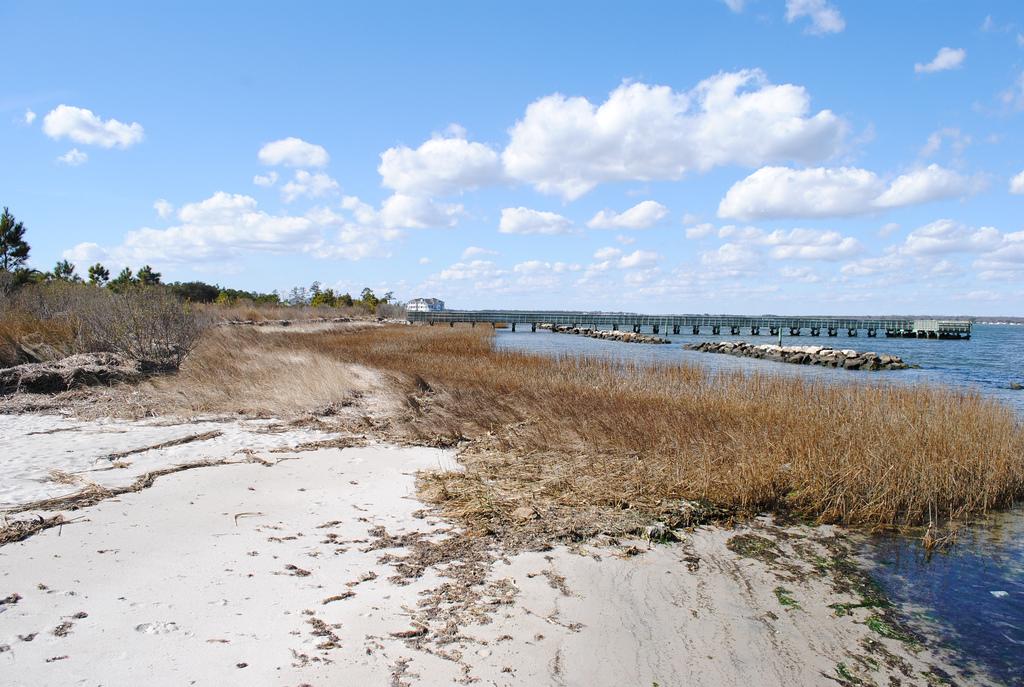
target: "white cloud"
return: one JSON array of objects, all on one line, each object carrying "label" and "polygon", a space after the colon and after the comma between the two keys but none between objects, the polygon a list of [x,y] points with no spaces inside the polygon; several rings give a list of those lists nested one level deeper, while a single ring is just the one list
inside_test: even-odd
[{"label": "white cloud", "polygon": [[837,260],[852,257],[862,251],[862,246],[854,237],[844,236],[837,231],[800,228],[767,232],[757,227],[751,226],[740,227],[732,225],[720,227],[717,237],[729,240],[724,251],[720,248],[717,255],[712,254],[711,260],[719,263],[743,259],[760,254],[760,249],[765,249],[769,257],[780,260],[794,259],[799,260]]},{"label": "white cloud", "polygon": [[622,255],[622,251],[620,249],[612,247],[604,247],[597,250],[593,255],[594,259],[601,261],[605,261],[614,260],[618,258]]},{"label": "white cloud", "polygon": [[963,134],[958,128],[947,127],[934,132],[930,134],[925,144],[920,151],[921,157],[928,157],[938,152],[942,147],[944,140],[949,140],[954,154],[959,156],[973,141],[972,136]]},{"label": "white cloud", "polygon": [[210,225],[231,223],[239,218],[255,211],[258,202],[252,197],[239,194],[230,194],[223,192],[217,192],[212,196],[202,201],[184,205],[178,212],[179,219],[190,224],[206,224]]},{"label": "white cloud", "polygon": [[747,0],[722,0],[725,5],[734,13],[741,13],[744,9],[745,4]]},{"label": "white cloud", "polygon": [[924,168],[918,169],[899,176],[890,184],[889,188],[874,201],[875,205],[885,208],[911,205],[964,195],[977,188],[980,180],[971,180],[957,173],[936,164],[931,164]]},{"label": "white cloud", "polygon": [[169,218],[174,212],[174,205],[165,199],[159,199],[154,202],[153,207],[160,218]]},{"label": "white cloud", "polygon": [[997,22],[992,15],[986,15],[980,28],[984,32],[995,32],[1004,33],[1009,32],[1014,28],[1014,24],[1010,22],[1002,23]]},{"label": "white cloud", "polygon": [[255,175],[253,178],[253,183],[258,186],[265,187],[273,186],[277,181],[279,177],[277,171],[271,171],[265,175]]},{"label": "white cloud", "polygon": [[718,213],[719,217],[746,220],[791,217],[822,217],[857,214],[870,207],[871,200],[881,191],[881,183],[873,172],[856,168],[814,168],[799,170],[786,167],[763,167],[732,186],[720,203]]},{"label": "white cloud", "polygon": [[784,160],[808,162],[824,160],[837,152],[847,126],[829,109],[810,115],[810,98],[804,88],[789,84],[773,86],[759,69],[711,76],[686,93],[642,83],[623,83],[598,107],[585,98],[553,94],[529,104],[525,116],[510,129],[510,141],[502,155],[506,173],[513,179],[530,183],[540,192],[557,194],[572,201],[604,182],[635,180],[677,179],[690,169],[705,171],[717,166],[735,164],[753,166]]},{"label": "white cloud", "polygon": [[1024,71],[1016,79],[1011,87],[1000,94],[1001,101],[1007,106],[1015,110],[1024,110]]},{"label": "white cloud", "polygon": [[622,256],[618,262],[618,267],[625,269],[642,268],[654,266],[661,257],[657,252],[641,250],[637,250],[632,253]]},{"label": "white cloud", "polygon": [[46,135],[56,140],[66,137],[80,144],[95,145],[106,148],[118,147],[126,148],[141,142],[144,136],[144,129],[140,123],[127,124],[114,119],[103,120],[90,110],[61,104],[44,117],[43,130]]},{"label": "white cloud", "polygon": [[792,23],[801,18],[807,17],[811,23],[806,32],[811,34],[822,35],[829,33],[838,33],[843,31],[845,27],[845,22],[839,11],[825,0],[786,0],[786,19],[788,23]]},{"label": "white cloud", "polygon": [[464,213],[462,204],[447,204],[439,203],[427,198],[396,193],[385,199],[380,211],[380,219],[385,227],[420,229],[429,228],[453,228]]},{"label": "white cloud", "polygon": [[177,214],[181,224],[165,229],[144,228],[128,232],[120,245],[107,249],[91,244],[80,244],[64,253],[79,259],[87,255],[91,259],[109,259],[121,264],[160,263],[178,263],[189,264],[201,261],[219,260],[246,252],[285,252],[308,249],[319,239],[318,227],[308,217],[274,216],[258,210],[255,199],[247,196],[219,192],[204,200],[184,205]]},{"label": "white cloud", "polygon": [[589,266],[588,271],[593,272],[601,272],[612,268],[625,269],[640,269],[652,267],[661,259],[660,255],[655,251],[637,250],[625,255],[622,250],[614,247],[602,247],[592,255],[598,262]]},{"label": "white cloud", "polygon": [[420,198],[409,199],[397,193],[386,201],[379,211],[351,195],[342,199],[343,214],[325,207],[314,208],[302,215],[270,214],[259,209],[256,199],[247,195],[218,192],[203,200],[183,205],[177,212],[178,224],[166,229],[143,228],[129,232],[119,245],[107,248],[92,244],[80,244],[64,253],[77,259],[101,259],[124,265],[176,263],[199,269],[202,263],[214,263],[253,253],[303,253],[319,258],[337,258],[349,260],[390,256],[388,243],[403,237],[403,230],[425,226],[450,226],[461,211],[461,206],[442,206]]},{"label": "white cloud", "polygon": [[563,275],[580,271],[582,267],[578,264],[554,261],[528,260],[516,264],[510,269],[503,268],[488,260],[463,260],[452,265],[429,278],[423,287],[427,291],[443,293],[452,289],[452,282],[465,282],[459,285],[460,289],[471,289],[475,292],[483,291],[509,293],[557,292],[563,285],[562,280]]},{"label": "white cloud", "polygon": [[934,58],[928,63],[916,63],[914,66],[915,73],[932,73],[959,68],[963,63],[967,54],[965,49],[955,49],[947,47],[943,47],[938,52]]},{"label": "white cloud", "polygon": [[67,152],[57,158],[58,162],[70,166],[78,166],[84,164],[88,159],[88,155],[76,148],[72,148]]},{"label": "white cloud", "polygon": [[26,109],[26,110],[23,116],[23,120],[26,125],[32,125],[37,117],[36,113],[30,109]]},{"label": "white cloud", "polygon": [[498,268],[492,261],[484,260],[472,260],[472,261],[456,263],[441,271],[438,276],[443,280],[491,280],[499,277],[506,272]]},{"label": "white cloud", "polygon": [[357,224],[366,228],[376,227],[387,230],[438,228],[454,227],[464,212],[463,205],[434,203],[431,199],[394,193],[383,202],[379,211],[354,196],[345,196],[342,201],[342,207],[352,213]]},{"label": "white cloud", "polygon": [[821,277],[812,269],[803,265],[802,267],[783,267],[779,272],[781,276],[787,279],[804,283],[817,283],[821,281]]},{"label": "white cloud", "polygon": [[475,256],[486,255],[498,255],[497,251],[492,250],[476,246],[470,246],[462,251],[462,258],[467,259]]},{"label": "white cloud", "polygon": [[715,226],[710,223],[702,223],[697,225],[685,228],[685,235],[687,239],[696,240],[706,238],[715,232]]},{"label": "white cloud", "polygon": [[884,238],[889,236],[893,234],[898,231],[902,226],[898,223],[891,222],[885,224],[879,228],[878,232],[878,236]]},{"label": "white cloud", "polygon": [[844,276],[855,277],[865,277],[899,273],[906,270],[908,266],[906,259],[895,253],[883,256],[866,258],[843,265],[839,270]]},{"label": "white cloud", "polygon": [[636,241],[635,237],[622,234],[618,234],[620,235],[616,235],[615,240],[619,243],[623,245],[632,245]]},{"label": "white cloud", "polygon": [[719,217],[744,220],[794,217],[813,218],[866,214],[880,209],[898,207],[965,195],[977,189],[980,179],[971,179],[935,164],[899,176],[887,186],[873,171],[852,167],[795,169],[784,167],[763,167],[732,186],[719,204]]},{"label": "white cloud", "polygon": [[755,242],[761,240],[765,234],[763,230],[754,226],[749,226],[741,227],[734,225],[725,225],[720,228],[717,233],[718,238],[729,239],[740,241]]},{"label": "white cloud", "polygon": [[906,238],[901,251],[911,255],[932,255],[963,252],[984,252],[996,249],[1003,243],[1003,237],[999,231],[993,227],[984,227],[976,228],[967,226],[949,219],[941,219],[914,230]]},{"label": "white cloud", "polygon": [[535,210],[523,207],[502,209],[499,227],[499,232],[509,234],[537,234],[550,235],[571,233],[573,229],[571,221],[565,217],[555,213]]},{"label": "white cloud", "polygon": [[285,184],[281,190],[282,198],[286,203],[290,203],[301,197],[317,198],[334,191],[338,191],[340,187],[338,182],[325,173],[312,173],[305,170],[297,170],[293,179]]},{"label": "white cloud", "polygon": [[601,210],[587,223],[587,227],[601,229],[646,229],[658,223],[668,215],[668,209],[656,201],[645,200],[621,213],[617,213],[611,210]]},{"label": "white cloud", "polygon": [[95,242],[82,242],[62,252],[62,258],[76,263],[90,263],[107,258],[109,254],[107,250]]},{"label": "white cloud", "polygon": [[329,155],[324,147],[310,143],[295,137],[289,137],[265,144],[258,152],[258,159],[264,164],[273,166],[282,165],[293,167],[325,167],[329,162]]},{"label": "white cloud", "polygon": [[1009,191],[1010,193],[1019,195],[1024,194],[1024,170],[1016,175],[1010,180],[1009,187]]},{"label": "white cloud", "polygon": [[573,263],[559,262],[561,261],[552,262],[537,260],[529,260],[517,264],[513,266],[513,272],[523,274],[530,274],[551,272],[556,273],[576,272],[582,269],[581,265]]},{"label": "white cloud", "polygon": [[882,256],[865,258],[843,265],[840,273],[846,277],[883,277],[890,281],[910,282],[923,279],[936,278],[944,280],[964,274],[965,270],[957,257],[975,255],[972,265],[974,277],[990,280],[1000,280],[1024,278],[1024,232],[1004,233],[993,227],[973,227],[948,219],[941,219],[911,231],[901,244],[888,247]]},{"label": "white cloud", "polygon": [[932,275],[946,277],[962,274],[964,272],[954,263],[947,259],[942,259],[932,265],[928,272]]},{"label": "white cloud", "polygon": [[1024,230],[1019,232],[1004,234],[1000,245],[992,251],[981,256],[972,263],[972,267],[979,272],[979,276],[984,279],[1004,280],[1010,278],[1024,278]]},{"label": "white cloud", "polygon": [[713,251],[701,253],[701,264],[707,267],[733,270],[753,265],[760,259],[760,254],[753,246],[728,242]]},{"label": "white cloud", "polygon": [[412,194],[444,195],[478,188],[498,181],[501,177],[501,166],[497,153],[482,143],[466,141],[462,129],[456,129],[451,137],[435,136],[414,149],[404,146],[390,148],[381,154],[381,162],[378,168],[383,185],[398,192]]},{"label": "white cloud", "polygon": [[429,264],[431,262],[430,258],[426,257],[422,257],[418,259],[418,264],[423,265]]},{"label": "white cloud", "polygon": [[796,228],[789,231],[777,230],[766,235],[759,241],[770,248],[770,256],[777,259],[824,260],[832,261],[851,257],[861,252],[862,248],[859,242],[853,237],[845,236],[834,230],[819,230]]}]

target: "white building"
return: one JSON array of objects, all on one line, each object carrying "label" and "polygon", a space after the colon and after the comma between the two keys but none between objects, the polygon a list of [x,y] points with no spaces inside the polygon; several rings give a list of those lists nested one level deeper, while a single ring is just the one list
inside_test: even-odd
[{"label": "white building", "polygon": [[406,305],[406,311],[423,312],[430,312],[443,311],[445,307],[444,301],[434,298],[417,298],[409,301]]}]

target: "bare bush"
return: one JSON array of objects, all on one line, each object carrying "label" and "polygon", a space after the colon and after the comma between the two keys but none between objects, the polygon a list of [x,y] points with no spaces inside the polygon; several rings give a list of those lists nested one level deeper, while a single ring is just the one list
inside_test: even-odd
[{"label": "bare bush", "polygon": [[141,286],[119,293],[95,286],[64,282],[52,282],[24,287],[7,299],[0,315],[0,357],[5,364],[48,360],[75,353],[94,352],[115,352],[137,361],[146,369],[176,369],[184,358],[194,347],[208,319],[197,314],[189,304],[183,304],[165,288],[157,286]]},{"label": "bare bush", "polygon": [[382,302],[377,305],[376,310],[376,315],[381,318],[396,320],[403,320],[407,318],[405,305],[394,303],[390,303]]},{"label": "bare bush", "polygon": [[0,270],[0,300],[0,314],[2,316],[3,304],[13,292],[17,285],[17,281],[15,276],[12,272],[5,270]]},{"label": "bare bush", "polygon": [[139,362],[146,369],[177,369],[182,361],[195,346],[205,325],[187,303],[183,304],[172,294],[162,287],[136,287],[123,292],[110,294],[109,311],[102,313],[90,313],[101,317],[89,328],[95,331],[105,325],[105,332],[111,349]]}]

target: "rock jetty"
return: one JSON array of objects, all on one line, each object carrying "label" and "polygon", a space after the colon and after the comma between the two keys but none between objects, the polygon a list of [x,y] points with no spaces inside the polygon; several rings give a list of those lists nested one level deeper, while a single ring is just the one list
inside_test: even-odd
[{"label": "rock jetty", "polygon": [[671,343],[668,339],[653,335],[638,333],[632,331],[602,330],[587,328],[573,327],[562,325],[555,325],[550,327],[552,332],[559,333],[573,334],[593,338],[632,343],[642,343],[665,344]]},{"label": "rock jetty", "polygon": [[856,370],[878,370],[905,369],[911,367],[898,356],[871,352],[860,352],[849,349],[836,349],[820,346],[780,346],[772,344],[752,344],[745,342],[722,341],[687,344],[685,348],[691,350],[778,361],[796,364],[818,365]]}]

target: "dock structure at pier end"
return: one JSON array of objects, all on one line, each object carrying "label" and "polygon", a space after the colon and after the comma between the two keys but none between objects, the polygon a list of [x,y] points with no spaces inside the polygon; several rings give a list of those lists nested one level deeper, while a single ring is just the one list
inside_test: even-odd
[{"label": "dock structure at pier end", "polygon": [[518,325],[527,325],[534,331],[544,325],[579,327],[616,330],[629,328],[636,332],[647,330],[655,333],[674,334],[752,336],[766,335],[777,336],[782,333],[792,336],[859,336],[862,332],[868,337],[884,336],[909,338],[966,340],[970,338],[972,325],[969,320],[796,316],[683,315],[654,315],[618,312],[571,311],[475,310],[445,310],[430,312],[407,312],[409,322],[432,325],[479,324],[504,325],[516,331]]}]

